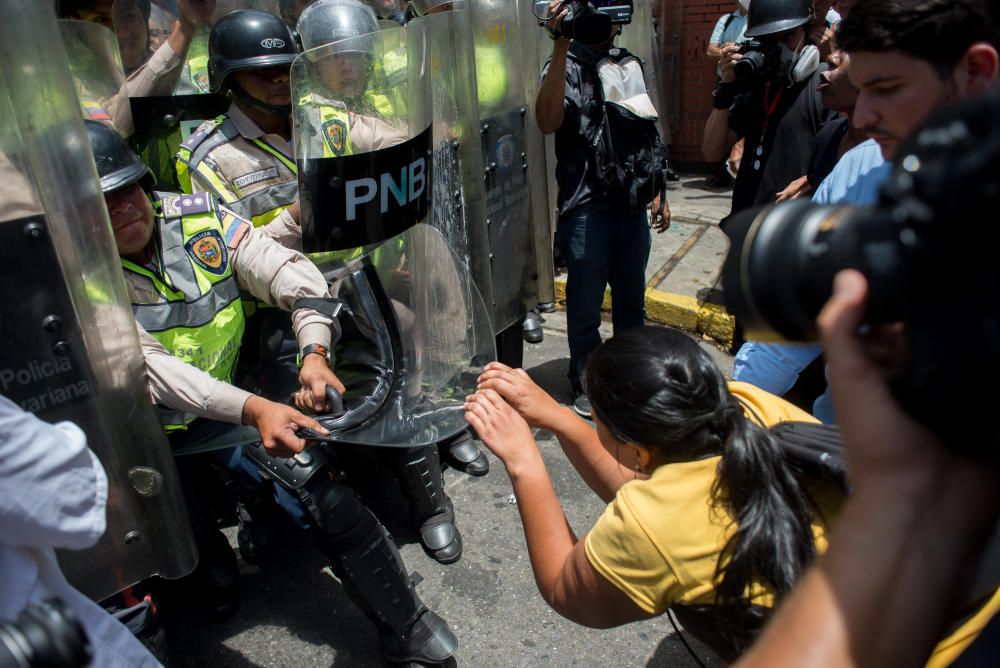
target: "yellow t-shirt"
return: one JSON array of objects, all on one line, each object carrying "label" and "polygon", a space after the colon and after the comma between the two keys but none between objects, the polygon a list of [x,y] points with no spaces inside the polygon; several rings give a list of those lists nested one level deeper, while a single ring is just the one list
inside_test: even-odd
[{"label": "yellow t-shirt", "polygon": [[[712,503],[711,488],[715,482],[720,456],[701,460],[660,466],[648,480],[638,480],[622,486],[586,538],[586,553],[592,566],[648,613],[660,614],[675,604],[715,604],[714,576],[720,552],[736,527],[727,510]],[[748,407],[766,426],[785,421],[816,422],[815,418],[786,401],[746,383],[732,382],[729,390]],[[835,516],[843,495],[831,485],[809,491],[825,519]],[[754,603],[770,607],[774,603],[773,590],[757,584],[750,593]],[[818,518],[812,527],[818,551],[826,549],[826,523]]]},{"label": "yellow t-shirt", "polygon": [[[660,614],[673,605],[712,605],[715,601],[714,576],[719,553],[736,527],[725,509],[711,505],[711,492],[720,458],[715,457],[697,461],[660,466],[648,480],[637,480],[622,487],[584,540],[588,560],[597,571],[627,595],[642,609],[651,614]],[[944,668],[959,656],[1000,609],[1000,588],[987,602],[959,627],[938,644],[927,664],[927,668]],[[784,421],[817,421],[813,417],[782,399],[748,384],[731,381],[729,389],[769,427]],[[837,515],[844,495],[833,486],[818,484],[806,489],[822,515],[812,524],[818,554],[825,551],[827,526]],[[751,598],[755,604],[773,607],[774,591],[759,585],[752,589]]]}]

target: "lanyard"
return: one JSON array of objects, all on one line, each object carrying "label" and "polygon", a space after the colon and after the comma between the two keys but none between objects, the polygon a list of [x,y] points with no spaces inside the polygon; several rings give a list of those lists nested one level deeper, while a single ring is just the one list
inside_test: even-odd
[{"label": "lanyard", "polygon": [[785,88],[781,87],[770,102],[768,98],[772,86],[772,82],[768,82],[764,92],[765,119],[762,126],[761,133],[755,152],[754,160],[752,164],[754,171],[760,171],[762,164],[761,160],[764,154],[764,139],[766,135],[770,121],[775,112],[784,92]]}]

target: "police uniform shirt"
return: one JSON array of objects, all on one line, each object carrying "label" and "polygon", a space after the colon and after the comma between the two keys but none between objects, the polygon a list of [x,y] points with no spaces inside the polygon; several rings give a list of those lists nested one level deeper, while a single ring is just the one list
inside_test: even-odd
[{"label": "police uniform shirt", "polygon": [[128,76],[126,83],[129,97],[139,97],[168,96],[173,94],[182,70],[183,60],[165,40],[148,60]]},{"label": "police uniform shirt", "polygon": [[[280,245],[262,231],[243,221],[247,228],[237,246],[229,249],[229,258],[239,287],[261,300],[290,312],[297,299],[308,297],[327,297],[329,293],[327,283],[315,265],[304,256]],[[171,355],[156,339],[139,328],[141,345],[147,368],[151,399],[155,403],[212,419],[235,423],[241,423],[242,407],[251,394],[221,381]],[[292,312],[292,327],[299,345],[318,344],[329,347],[332,340],[339,337],[339,327],[337,321],[310,309],[299,309]],[[150,279],[132,271],[124,271],[126,282],[132,304],[162,303],[165,299],[155,289]],[[162,219],[158,219],[156,225],[163,225]]]},{"label": "police uniform shirt", "polygon": [[33,215],[43,214],[42,209],[35,196],[34,187],[20,170],[12,162],[8,156],[0,151],[0,221],[14,220]]},{"label": "police uniform shirt", "polygon": [[[266,133],[234,102],[230,106],[226,113],[238,133],[236,137],[216,147],[207,153],[204,159],[229,193],[216,193],[227,203],[240,202],[244,205],[240,213],[249,218],[255,214],[248,209],[268,207],[264,203],[258,204],[247,199],[265,193],[269,188],[286,184],[290,187],[297,188],[297,174],[289,164],[294,165],[294,156],[290,143],[279,135]],[[190,173],[193,191],[215,192],[215,188],[193,169]],[[263,143],[282,155],[287,162],[257,145],[255,140]]]}]

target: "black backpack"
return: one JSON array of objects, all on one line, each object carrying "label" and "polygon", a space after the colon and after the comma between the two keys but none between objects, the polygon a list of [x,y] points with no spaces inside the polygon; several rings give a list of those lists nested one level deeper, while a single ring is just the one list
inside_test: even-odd
[{"label": "black backpack", "polygon": [[[595,181],[592,185],[596,196],[634,213],[643,212],[658,194],[665,200],[668,164],[667,146],[661,140],[655,121],[640,117],[618,104],[604,100],[596,63],[588,54],[570,49],[570,57],[587,67],[594,73],[597,80],[594,91],[602,108],[603,117],[589,143],[593,158]],[[618,62],[635,57],[625,49],[618,48],[600,56],[600,60],[610,59]]]}]

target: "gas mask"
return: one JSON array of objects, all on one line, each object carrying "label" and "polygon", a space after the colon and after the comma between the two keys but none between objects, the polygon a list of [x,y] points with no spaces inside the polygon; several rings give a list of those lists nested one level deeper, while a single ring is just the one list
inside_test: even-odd
[{"label": "gas mask", "polygon": [[780,62],[778,71],[782,77],[787,76],[788,84],[792,85],[806,81],[817,71],[820,63],[820,53],[818,47],[812,44],[803,44],[799,49],[793,50],[783,44],[779,44]]}]

